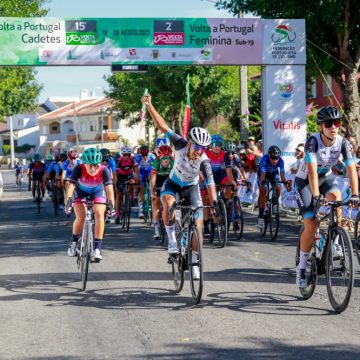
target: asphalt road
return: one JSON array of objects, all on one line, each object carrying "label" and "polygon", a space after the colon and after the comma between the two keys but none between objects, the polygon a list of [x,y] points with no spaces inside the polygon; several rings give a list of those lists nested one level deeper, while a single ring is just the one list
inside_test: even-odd
[{"label": "asphalt road", "polygon": [[49,199],[42,204],[41,215],[37,214],[29,192],[16,190],[12,172],[3,172],[5,191],[0,201],[0,304],[1,312],[0,359],[217,359],[360,359],[360,289],[359,265],[354,257],[356,274],[355,287],[350,305],[344,313],[338,315],[333,312],[328,300],[324,279],[320,280],[313,297],[306,302],[302,299],[295,284],[295,245],[299,227],[294,218],[283,217],[277,242],[261,238],[256,227],[256,216],[247,210],[244,240],[229,241],[227,248],[220,249],[206,243],[204,247],[205,267],[205,284],[203,298],[199,305],[193,306],[188,280],[180,294],[175,293],[166,252],[152,237],[152,229],[133,217],[130,232],[126,233],[114,224],[108,225],[103,254],[104,260],[99,264],[91,264],[87,292],[80,291],[79,273],[74,258],[67,257],[67,245],[71,237],[71,222],[62,216],[54,217]]}]

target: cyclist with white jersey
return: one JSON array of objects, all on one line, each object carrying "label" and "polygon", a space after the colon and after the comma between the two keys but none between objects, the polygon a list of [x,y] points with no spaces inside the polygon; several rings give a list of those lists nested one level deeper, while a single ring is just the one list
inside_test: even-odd
[{"label": "cyclist with white jersey", "polygon": [[[198,206],[202,206],[202,203],[199,186],[199,174],[202,173],[208,192],[211,205],[217,202],[216,188],[210,162],[205,153],[207,146],[211,143],[211,138],[207,130],[202,128],[197,127],[190,129],[187,140],[174,132],[169,128],[165,121],[157,111],[152,104],[150,95],[144,95],[141,100],[149,112],[157,128],[162,131],[175,147],[175,160],[173,168],[163,186],[161,190],[161,199],[163,206],[163,217],[169,241],[168,244],[168,252],[175,255],[178,251],[178,247],[175,234],[175,225],[173,219],[169,219],[169,208],[174,204],[177,193],[181,198],[185,198],[189,205]],[[203,222],[201,209],[198,213],[197,224],[201,240],[202,238],[202,228]],[[199,271],[197,267],[194,267],[194,278],[198,278],[199,274],[195,274],[196,270]],[[216,210],[212,209],[213,213]]]},{"label": "cyclist with white jersey", "polygon": [[296,282],[297,286],[304,288],[308,287],[305,272],[308,257],[314,242],[314,237],[317,227],[317,223],[314,217],[314,210],[319,205],[320,195],[324,195],[328,201],[337,201],[341,200],[341,191],[335,183],[332,168],[338,161],[341,154],[349,175],[350,185],[352,191],[352,195],[349,206],[357,207],[359,202],[358,189],[358,183],[353,155],[352,155],[350,142],[338,134],[341,123],[341,115],[337,107],[322,107],[317,114],[317,123],[321,131],[309,137],[305,146],[305,158],[296,175],[295,182],[296,197],[299,208],[304,220],[304,230],[301,236],[300,243],[300,257],[297,272]]}]

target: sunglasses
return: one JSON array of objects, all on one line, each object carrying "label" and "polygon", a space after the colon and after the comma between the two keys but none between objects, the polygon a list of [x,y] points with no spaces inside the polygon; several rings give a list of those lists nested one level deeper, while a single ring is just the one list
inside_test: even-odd
[{"label": "sunglasses", "polygon": [[216,141],[212,143],[211,142],[211,146],[216,147],[221,147],[222,146],[222,142]]},{"label": "sunglasses", "polygon": [[160,158],[162,160],[160,161],[167,160],[169,161],[171,158],[168,156],[164,156]]},{"label": "sunglasses", "polygon": [[201,145],[196,144],[192,143],[191,145],[193,150],[196,151],[201,151],[203,152],[207,150],[207,148]]},{"label": "sunglasses", "polygon": [[332,128],[333,124],[335,127],[335,128],[339,128],[341,124],[341,123],[340,119],[335,119],[337,120],[329,121],[324,122],[324,127],[328,129]]},{"label": "sunglasses", "polygon": [[130,157],[132,155],[130,154],[122,154],[123,157]]},{"label": "sunglasses", "polygon": [[98,169],[100,166],[100,164],[86,164],[89,165],[90,169],[93,168]]}]

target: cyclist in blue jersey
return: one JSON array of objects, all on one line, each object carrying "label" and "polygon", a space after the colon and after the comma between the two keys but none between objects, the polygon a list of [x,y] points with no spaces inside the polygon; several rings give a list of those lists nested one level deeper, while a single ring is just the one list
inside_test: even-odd
[{"label": "cyclist in blue jersey", "polygon": [[19,186],[19,184],[22,178],[23,178],[24,170],[23,166],[19,163],[21,162],[17,162],[13,169],[15,170],[16,184],[16,186]]},{"label": "cyclist in blue jersey", "polygon": [[68,159],[64,162],[62,170],[63,170],[62,174],[62,178],[64,185],[66,191],[67,185],[67,184],[71,176],[73,170],[77,165],[81,164],[81,160],[79,159],[78,158],[78,154],[75,148],[70,148],[67,153],[67,155]]},{"label": "cyclist in blue jersey", "polygon": [[[181,199],[185,199],[188,205],[197,207],[202,205],[202,201],[199,186],[199,176],[201,172],[207,188],[211,204],[215,205],[217,201],[217,197],[215,184],[210,162],[205,152],[211,141],[210,135],[206,129],[196,127],[189,130],[188,140],[175,133],[169,128],[165,121],[152,105],[150,95],[144,95],[141,100],[149,112],[157,128],[162,131],[174,146],[175,150],[175,158],[174,165],[168,177],[163,184],[160,195],[163,206],[163,218],[168,238],[168,250],[169,254],[178,254],[178,245],[176,240],[174,219],[169,219],[169,209],[175,203],[177,193]],[[203,214],[202,210],[198,210],[197,219],[196,221],[200,236],[202,242]],[[193,267],[193,278],[199,279],[199,271],[198,267]],[[198,256],[194,250],[192,261],[196,262]],[[216,210],[212,208],[213,215],[216,219]]]},{"label": "cyclist in blue jersey", "polygon": [[[275,145],[269,147],[268,154],[264,155],[260,161],[259,165],[258,174],[259,195],[258,200],[259,215],[258,216],[258,225],[262,230],[264,226],[264,211],[266,199],[266,194],[267,188],[265,182],[265,180],[275,181],[280,180],[286,182],[284,165],[284,161],[281,157],[281,151],[279,147]],[[276,197],[279,198],[281,191],[281,185],[275,185],[276,193]],[[287,182],[286,187],[289,192],[291,190],[291,186],[290,182]]]},{"label": "cyclist in blue jersey", "polygon": [[138,197],[138,204],[139,212],[138,217],[143,219],[143,207],[145,188],[145,183],[150,181],[150,176],[152,168],[152,164],[156,158],[154,154],[149,153],[149,149],[147,145],[142,145],[139,150],[140,153],[134,156],[136,162],[139,166],[140,172],[140,183]]},{"label": "cyclist in blue jersey", "polygon": [[34,203],[36,201],[35,197],[36,183],[38,181],[40,182],[42,197],[43,198],[45,194],[45,185],[43,179],[45,171],[45,166],[43,162],[41,160],[41,155],[37,153],[37,154],[34,155],[33,160],[29,165],[28,168],[28,176],[32,181],[32,189],[33,201]]},{"label": "cyclist in blue jersey", "polygon": [[55,174],[56,186],[59,190],[59,210],[62,211],[64,210],[64,185],[62,179],[62,175],[63,171],[62,169],[63,165],[67,159],[67,154],[62,152],[59,156],[59,160],[56,165],[55,168]]},{"label": "cyclist in blue jersey", "polygon": [[[332,167],[336,165],[341,155],[348,174],[352,195],[349,202],[349,206],[357,208],[359,204],[358,181],[356,171],[355,162],[349,141],[338,134],[341,123],[341,115],[339,111],[336,107],[329,106],[321,108],[317,114],[317,122],[320,131],[309,137],[305,145],[305,158],[298,170],[295,179],[295,193],[298,206],[304,220],[304,230],[301,236],[300,243],[300,256],[297,268],[296,285],[301,288],[306,288],[308,284],[306,277],[306,266],[309,255],[314,242],[314,238],[318,224],[313,210],[318,207],[321,195],[324,195],[328,201],[337,201],[341,200],[341,192],[335,182],[335,178],[332,172]],[[342,249],[335,238],[334,245],[334,250],[339,256],[342,255]],[[341,224],[341,210],[338,211],[338,220]]]},{"label": "cyclist in blue jersey", "polygon": [[46,161],[44,162],[45,168],[45,172],[43,181],[44,181],[46,188],[50,197],[52,196],[50,186],[50,182],[49,184],[50,179],[55,179],[55,169],[57,161],[55,160],[54,159],[52,154],[47,154],[46,157]]},{"label": "cyclist in blue jersey", "polygon": [[106,148],[101,148],[100,151],[103,157],[103,159],[102,164],[106,166],[110,171],[112,175],[112,179],[114,175],[112,174],[116,173],[116,163],[114,157],[112,157],[110,151]]}]

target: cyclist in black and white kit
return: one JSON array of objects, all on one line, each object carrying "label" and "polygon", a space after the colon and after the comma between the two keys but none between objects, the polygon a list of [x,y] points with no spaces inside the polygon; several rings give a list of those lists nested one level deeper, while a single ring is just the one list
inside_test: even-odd
[{"label": "cyclist in black and white kit", "polygon": [[314,210],[319,203],[320,195],[324,195],[328,201],[332,201],[341,200],[341,192],[334,182],[335,178],[332,172],[332,168],[338,161],[341,154],[348,172],[352,196],[350,200],[350,206],[357,207],[359,198],[358,193],[358,183],[355,165],[350,143],[344,138],[338,134],[339,128],[341,124],[341,116],[339,110],[335,107],[322,107],[317,114],[317,122],[321,131],[313,135],[307,140],[305,147],[305,158],[300,167],[296,175],[295,182],[295,192],[297,203],[304,220],[304,230],[301,236],[300,247],[300,260],[297,269],[297,274],[296,283],[298,287],[307,288],[307,281],[305,277],[305,272],[307,260],[312,247],[317,226],[317,222],[314,218]]},{"label": "cyclist in black and white kit", "polygon": [[[178,248],[175,233],[175,226],[173,219],[169,220],[169,209],[175,201],[176,194],[179,194],[180,198],[185,198],[189,205],[198,206],[202,206],[202,201],[199,188],[199,174],[202,173],[208,192],[211,204],[217,203],[216,189],[210,162],[205,153],[206,148],[211,143],[211,138],[207,130],[202,128],[196,127],[189,130],[188,140],[173,132],[167,125],[164,119],[158,113],[152,104],[150,95],[144,95],[141,100],[146,107],[158,129],[165,133],[167,138],[171,141],[175,149],[175,159],[173,168],[168,178],[163,185],[161,192],[161,199],[163,206],[163,217],[169,241],[168,250],[169,254],[177,254]],[[202,210],[200,210],[197,224],[199,231],[200,237],[202,240]],[[194,266],[195,271],[199,269]],[[215,213],[214,209],[211,210]]]}]

